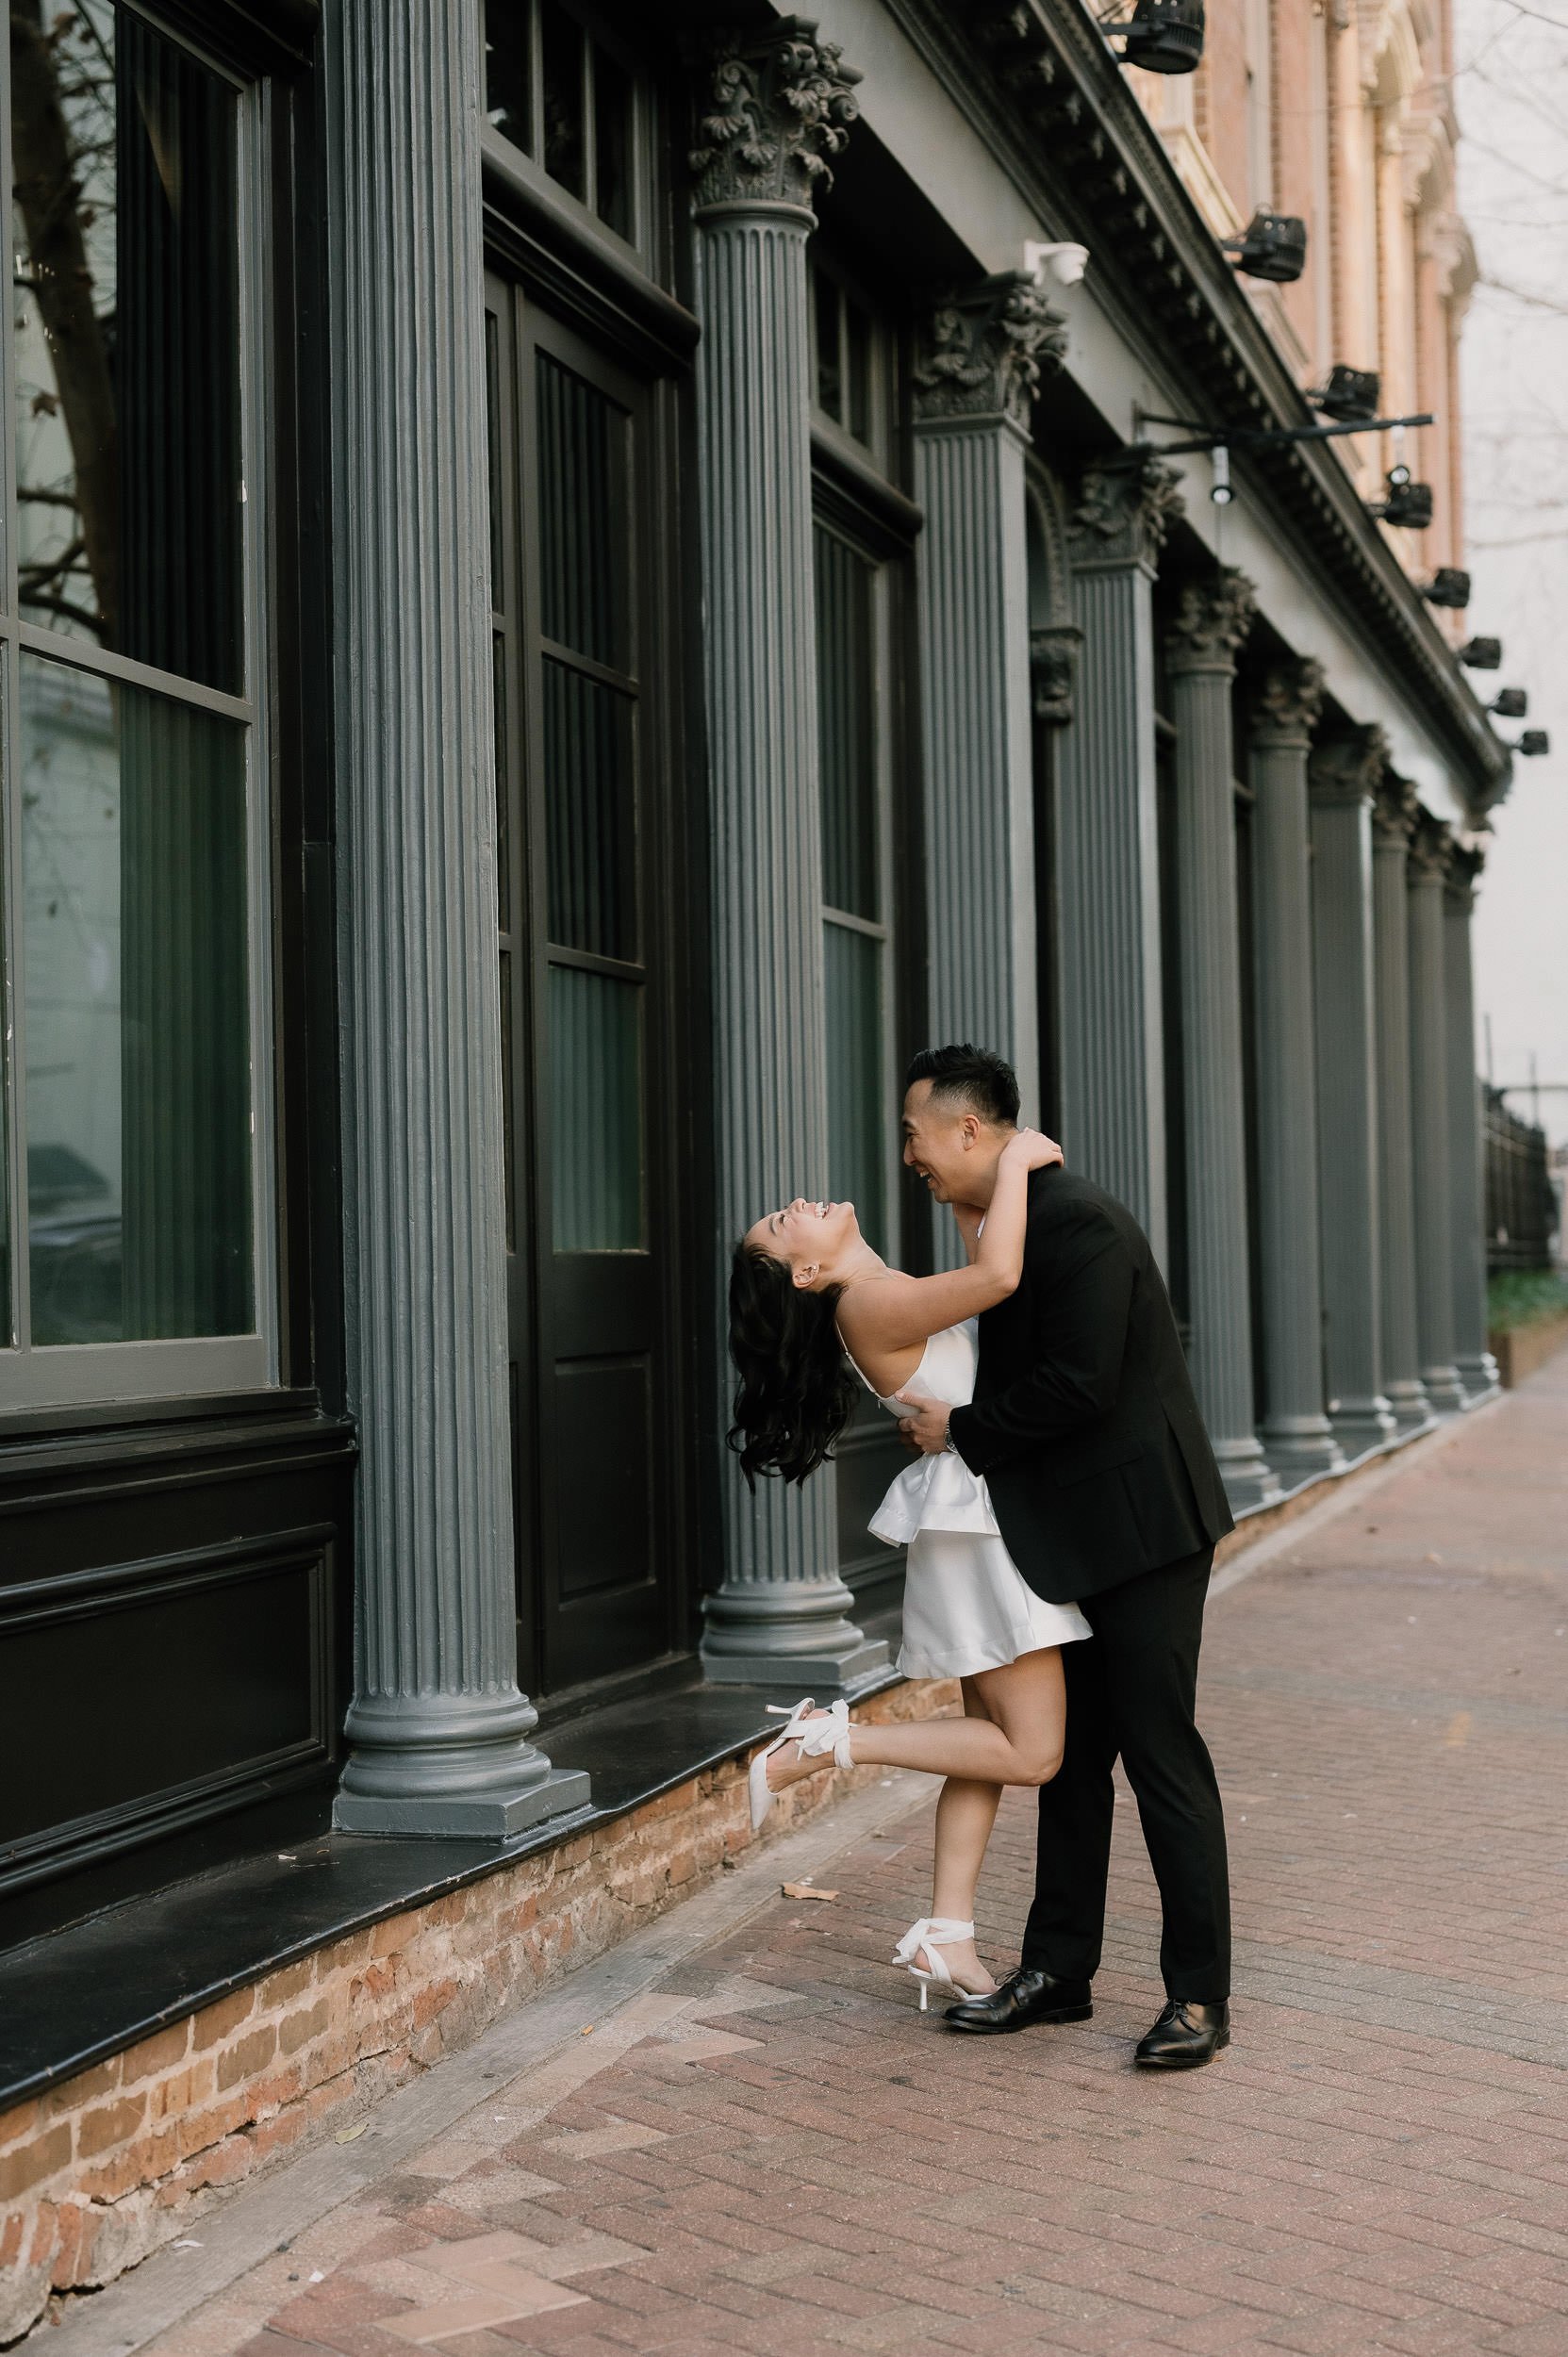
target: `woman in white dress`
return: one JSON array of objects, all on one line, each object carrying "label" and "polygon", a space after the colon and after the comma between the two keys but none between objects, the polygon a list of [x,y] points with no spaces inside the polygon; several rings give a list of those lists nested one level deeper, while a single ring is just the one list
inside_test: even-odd
[{"label": "woman in white dress", "polygon": [[[911,1724],[850,1724],[842,1700],[821,1713],[809,1699],[794,1707],[782,1733],[751,1764],[752,1823],[760,1824],[779,1789],[830,1764],[877,1763],[925,1770],[947,1778],[938,1801],[932,1913],[911,1928],[894,1956],[926,1985],[978,1994],[995,1986],[974,1950],[973,1898],[1003,1784],[1044,1785],[1060,1765],[1065,1716],[1060,1646],[1092,1634],[1078,1607],[1052,1606],[1032,1593],[1007,1553],[982,1477],[952,1452],[917,1459],[896,1479],[870,1526],[881,1539],[908,1547],[900,1669],[908,1677],[961,1679],[965,1718]],[[985,1218],[960,1216],[969,1265],[919,1279],[889,1267],[861,1234],[851,1203],[796,1201],[756,1222],[735,1250],[730,1294],[730,1345],[740,1376],[731,1439],[749,1480],[770,1474],[801,1483],[830,1456],[863,1383],[897,1416],[916,1394],[964,1405],[974,1393],[978,1314],[1012,1294],[1021,1277],[1029,1171],[1063,1158],[1051,1140],[1024,1129],[1004,1149]]]}]

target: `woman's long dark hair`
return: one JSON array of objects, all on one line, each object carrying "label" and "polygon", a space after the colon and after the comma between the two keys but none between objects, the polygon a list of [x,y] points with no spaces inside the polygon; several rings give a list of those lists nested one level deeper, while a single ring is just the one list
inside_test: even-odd
[{"label": "woman's long dark hair", "polygon": [[734,1423],[727,1437],[753,1491],[758,1474],[801,1484],[830,1455],[854,1407],[858,1388],[837,1335],[834,1313],[843,1289],[834,1285],[817,1292],[797,1287],[787,1264],[742,1243],[734,1253],[729,1295],[729,1343],[739,1378],[734,1401]]}]

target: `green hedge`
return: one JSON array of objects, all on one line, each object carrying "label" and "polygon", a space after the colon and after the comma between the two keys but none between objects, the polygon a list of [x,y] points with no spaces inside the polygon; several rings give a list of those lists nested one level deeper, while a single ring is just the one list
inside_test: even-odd
[{"label": "green hedge", "polygon": [[1568,1277],[1556,1270],[1506,1271],[1491,1277],[1488,1288],[1489,1329],[1497,1333],[1568,1312]]}]

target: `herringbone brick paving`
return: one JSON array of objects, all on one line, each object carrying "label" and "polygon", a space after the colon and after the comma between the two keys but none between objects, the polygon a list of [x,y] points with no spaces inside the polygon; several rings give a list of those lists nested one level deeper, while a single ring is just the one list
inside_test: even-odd
[{"label": "herringbone brick paving", "polygon": [[[599,2049],[589,2040],[512,2084],[433,2146],[157,2339],[159,2357],[405,2357],[414,2344],[466,2357],[626,2357],[627,2350],[794,2357],[803,2349],[1022,2352],[1428,2357],[1566,2357],[1568,2341],[1568,1360],[1214,1602],[1206,1649],[1201,1707],[1228,1799],[1239,1936],[1235,2044],[1209,2071],[1173,2080],[1135,2073],[1130,2049],[1157,2006],[1155,1899],[1131,1805],[1119,1818],[1108,1950],[1092,2024],[970,2042],[918,2016],[914,1985],[886,1968],[893,1940],[927,1904],[929,1806],[838,1863],[834,1903],[779,1902],[629,2007]],[[1002,1963],[1015,1941],[1032,1871],[1032,1806],[1016,1793],[1006,1799],[982,1901],[982,1947]]]}]

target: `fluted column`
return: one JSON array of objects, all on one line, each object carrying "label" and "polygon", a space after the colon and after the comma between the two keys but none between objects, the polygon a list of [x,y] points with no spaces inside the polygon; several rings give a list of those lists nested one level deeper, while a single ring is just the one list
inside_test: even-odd
[{"label": "fluted column", "polygon": [[1489,1350],[1479,1094],[1475,1055],[1475,1025],[1471,925],[1476,883],[1485,857],[1480,848],[1454,843],[1448,863],[1444,918],[1448,1041],[1448,1111],[1455,1360],[1469,1405],[1493,1394],[1498,1387],[1498,1365]]},{"label": "fluted column", "polygon": [[1062,730],[1057,803],[1062,1130],[1070,1163],[1127,1204],[1146,1229],[1162,1267],[1167,1262],[1167,1224],[1153,637],[1151,592],[1160,549],[1181,510],[1178,470],[1152,459],[1136,468],[1089,471],[1068,530],[1074,608],[1081,637],[1073,720]]},{"label": "fluted column", "polygon": [[1232,1506],[1246,1509],[1279,1493],[1254,1427],[1254,1413],[1231,703],[1236,652],[1256,610],[1252,585],[1229,567],[1209,582],[1185,588],[1166,647],[1177,733],[1177,816],[1184,1098],[1187,1143],[1187,1241],[1194,1383]]},{"label": "fluted column", "polygon": [[1384,1391],[1403,1433],[1422,1428],[1433,1419],[1421,1376],[1417,1320],[1411,1086],[1408,854],[1417,813],[1413,789],[1385,770],[1374,806],[1374,911],[1379,1224],[1380,1319]]},{"label": "fluted column", "polygon": [[359,1432],[355,1689],[346,1726],[352,1748],[334,1819],[346,1831],[502,1837],[587,1799],[586,1776],[556,1774],[528,1739],[536,1716],[517,1687],[501,1165],[503,1136],[485,453],[477,14],[467,0],[330,0],[323,17],[333,388],[336,704],[349,1386]]},{"label": "fluted column", "polygon": [[1398,1427],[1382,1385],[1371,810],[1389,750],[1382,730],[1370,725],[1316,747],[1311,756],[1310,785],[1320,1215],[1326,1382],[1330,1423],[1345,1458],[1354,1459],[1387,1443]]},{"label": "fluted column", "polygon": [[1261,1249],[1265,1367],[1263,1443],[1270,1464],[1287,1485],[1339,1468],[1345,1460],[1325,1409],[1307,759],[1322,702],[1323,669],[1312,660],[1291,660],[1271,668],[1251,715],[1250,780],[1254,791],[1253,858]]},{"label": "fluted column", "polygon": [[[699,450],[712,843],[711,964],[719,1230],[727,1274],[728,1246],[766,1210],[826,1188],[827,1148],[820,828],[814,646],[806,237],[816,225],[811,202],[853,120],[852,82],[836,51],[788,18],[770,35],[717,43],[691,163],[698,175]],[[825,1465],[801,1490],[765,1480],[753,1497],[727,1452],[721,1472],[725,1576],[704,1604],[703,1666],[710,1680],[808,1686],[818,1694],[853,1689],[887,1667],[886,1648],[852,1624],[852,1595],[838,1574],[834,1467]],[[724,1357],[718,1414],[727,1426],[732,1375]]]},{"label": "fluted column", "polygon": [[1038,990],[1034,895],[1033,788],[1024,462],[1033,399],[1044,366],[1060,364],[1066,332],[1032,276],[1014,272],[987,279],[943,301],[928,323],[914,369],[916,490],[926,519],[918,546],[925,868],[929,952],[926,1025],[933,1041],[973,1039],[1006,1055],[1017,1072],[1028,1119],[1038,1105]]},{"label": "fluted column", "polygon": [[1444,901],[1451,838],[1448,829],[1423,813],[1412,840],[1408,871],[1410,913],[1411,1110],[1418,1340],[1422,1377],[1432,1408],[1449,1413],[1465,1406],[1465,1392],[1454,1360],[1453,1220],[1450,1178],[1451,1137],[1447,1103],[1449,1030]]}]

